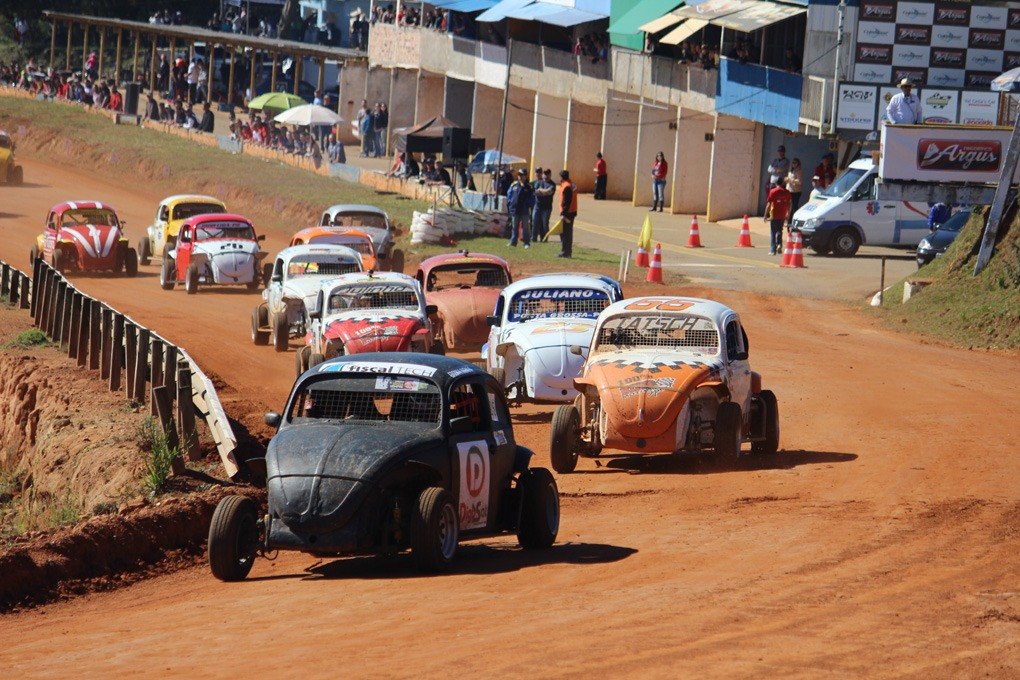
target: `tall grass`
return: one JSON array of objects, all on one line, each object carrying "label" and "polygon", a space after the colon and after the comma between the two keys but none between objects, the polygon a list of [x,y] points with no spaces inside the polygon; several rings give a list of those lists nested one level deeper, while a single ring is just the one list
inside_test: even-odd
[{"label": "tall grass", "polygon": [[141,445],[145,469],[143,477],[143,489],[153,497],[163,492],[172,470],[174,460],[180,456],[180,447],[171,448],[168,444],[167,437],[161,426],[151,415],[144,419],[139,427],[138,435]]}]

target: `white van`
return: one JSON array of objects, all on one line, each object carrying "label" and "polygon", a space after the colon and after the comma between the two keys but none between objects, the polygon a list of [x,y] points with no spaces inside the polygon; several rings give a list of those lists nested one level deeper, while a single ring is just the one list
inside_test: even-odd
[{"label": "white van", "polygon": [[922,238],[928,235],[928,204],[903,201],[877,201],[877,167],[870,158],[862,158],[853,162],[829,187],[816,193],[816,197],[797,210],[793,217],[792,227],[801,231],[805,244],[819,254],[831,254],[841,257],[852,257],[863,243],[871,245],[916,247]]}]

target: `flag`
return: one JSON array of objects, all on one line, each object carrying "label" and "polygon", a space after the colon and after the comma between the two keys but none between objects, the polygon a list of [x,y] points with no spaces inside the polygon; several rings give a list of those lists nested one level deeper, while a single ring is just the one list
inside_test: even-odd
[{"label": "flag", "polygon": [[563,224],[564,223],[561,217],[553,226],[548,232],[546,236],[551,236],[555,235],[562,234]]},{"label": "flag", "polygon": [[640,235],[639,235],[637,246],[647,252],[652,250],[652,226],[650,216],[646,214]]}]

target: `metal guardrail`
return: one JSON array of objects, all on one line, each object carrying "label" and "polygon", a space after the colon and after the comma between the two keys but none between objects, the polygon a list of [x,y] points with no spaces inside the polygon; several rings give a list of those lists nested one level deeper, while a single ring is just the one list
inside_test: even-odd
[{"label": "metal guardrail", "polygon": [[42,259],[36,259],[31,276],[0,260],[0,298],[29,311],[35,325],[82,367],[99,372],[99,376],[113,392],[125,391],[127,400],[140,404],[148,402],[152,415],[159,415],[154,391],[158,389],[172,406],[172,418],[161,424],[177,436],[172,438],[182,443],[183,453],[192,460],[199,454],[195,415],[203,419],[220,455],[226,473],[233,478],[240,471],[235,455],[237,441],[211,381],[187,352],[103,302],[81,292],[60,273]]}]

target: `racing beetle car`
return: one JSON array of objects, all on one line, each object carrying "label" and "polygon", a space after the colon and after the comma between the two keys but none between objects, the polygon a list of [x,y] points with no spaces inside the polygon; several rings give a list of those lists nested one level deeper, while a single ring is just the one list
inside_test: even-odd
[{"label": "racing beetle car", "polygon": [[499,386],[482,370],[459,359],[423,354],[372,353],[353,357],[343,357],[318,365],[297,379],[282,414],[266,414],[266,423],[279,429],[266,448],[267,510],[248,497],[229,496],[221,500],[212,517],[208,538],[208,562],[214,576],[227,582],[245,579],[256,557],[285,549],[320,556],[371,554],[393,555],[409,549],[418,569],[438,571],[452,564],[459,541],[515,532],[522,548],[545,549],[555,542],[559,524],[559,496],[555,480],[547,469],[530,467],[532,451],[516,443],[507,404]]},{"label": "racing beetle car", "polygon": [[147,228],[138,245],[138,255],[141,265],[148,265],[151,259],[162,259],[166,250],[174,248],[181,226],[185,220],[196,215],[227,212],[224,203],[214,197],[201,195],[173,195],[162,200],[158,206],[154,222]]},{"label": "racing beetle car", "polygon": [[404,264],[404,252],[395,248],[395,229],[386,212],[376,206],[353,204],[336,204],[324,210],[319,221],[319,227],[332,227],[355,228],[368,234],[374,243],[376,257],[379,262],[379,268],[402,273]]},{"label": "racing beetle car", "polygon": [[296,352],[297,375],[331,357],[369,352],[420,352],[445,354],[442,344],[434,341],[428,315],[436,310],[426,304],[420,285],[411,276],[394,272],[370,272],[363,274],[348,274],[322,282],[307,334],[307,345]]},{"label": "racing beetle car", "polygon": [[265,236],[256,237],[253,225],[248,219],[238,214],[201,214],[189,218],[182,224],[175,247],[165,252],[160,272],[160,285],[165,290],[172,290],[177,283],[183,283],[188,294],[197,293],[199,285],[226,285],[241,284],[253,291],[258,289],[262,281],[262,269],[260,263],[267,253],[260,250],[259,243]]},{"label": "racing beetle car", "polygon": [[315,311],[320,287],[324,279],[363,271],[362,260],[358,253],[344,246],[332,245],[303,245],[286,248],[277,255],[274,264],[268,265],[267,286],[262,293],[264,300],[252,312],[252,339],[255,345],[266,345],[271,341],[277,351],[286,351],[291,335],[304,337],[310,312]]},{"label": "racing beetle car", "polygon": [[508,285],[498,297],[493,315],[489,319],[491,330],[483,352],[488,370],[506,390],[513,402],[571,402],[577,395],[573,382],[584,362],[584,356],[570,353],[571,346],[583,346],[586,352],[598,314],[610,304],[623,298],[620,285],[609,277],[585,274],[559,273],[533,276]]},{"label": "racing beetle car", "polygon": [[[762,388],[761,375],[752,371],[748,362],[748,339],[735,312],[722,304],[708,300],[667,296],[626,299],[607,307],[598,318],[588,357],[580,377],[573,381],[581,393],[573,404],[560,405],[553,415],[550,453],[554,470],[563,473],[574,471],[579,456],[597,456],[603,448],[642,453],[697,453],[711,447],[717,455],[737,459],[744,442],[750,442],[752,453],[769,455],[777,452],[780,432],[776,394]],[[580,356],[583,348],[575,346],[570,350]]]},{"label": "racing beetle car", "polygon": [[361,255],[365,271],[383,269],[379,264],[373,239],[369,234],[359,229],[344,227],[325,227],[317,226],[303,229],[295,233],[290,242],[291,246],[306,244],[329,244],[346,246],[356,251]]},{"label": "racing beetle car", "polygon": [[24,174],[23,167],[16,163],[15,154],[16,143],[10,138],[7,132],[0,130],[0,182],[6,183],[17,186],[22,184],[24,179]]},{"label": "racing beetle car", "polygon": [[436,305],[438,310],[432,319],[436,339],[442,341],[447,350],[476,351],[485,343],[489,330],[486,320],[493,310],[500,291],[512,281],[508,263],[501,258],[492,255],[463,251],[431,257],[421,262],[415,277],[423,287],[427,302]]},{"label": "racing beetle car", "polygon": [[70,201],[55,205],[48,213],[44,230],[37,238],[31,250],[30,259],[33,263],[39,256],[49,260],[57,271],[79,271],[83,272],[102,271],[123,272],[131,278],[137,274],[138,263],[136,251],[131,247],[122,230],[123,225],[112,206],[96,201]]}]

